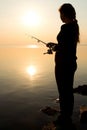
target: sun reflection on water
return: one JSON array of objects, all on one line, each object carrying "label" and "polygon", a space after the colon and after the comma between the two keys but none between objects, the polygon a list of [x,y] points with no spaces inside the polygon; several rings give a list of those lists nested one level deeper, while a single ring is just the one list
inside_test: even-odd
[{"label": "sun reflection on water", "polygon": [[26,68],[26,72],[31,76],[34,76],[35,75],[37,71],[36,66],[32,65],[31,65]]}]

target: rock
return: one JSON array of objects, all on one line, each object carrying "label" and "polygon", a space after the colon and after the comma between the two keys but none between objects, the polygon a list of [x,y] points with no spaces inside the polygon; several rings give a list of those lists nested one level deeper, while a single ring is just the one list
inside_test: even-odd
[{"label": "rock", "polygon": [[76,88],[73,88],[73,93],[77,93],[82,95],[87,96],[87,85],[81,85]]},{"label": "rock", "polygon": [[83,124],[87,124],[87,106],[83,105],[85,106],[81,106],[80,109],[80,123]]},{"label": "rock", "polygon": [[85,111],[81,114],[80,123],[83,124],[87,124],[87,111]]},{"label": "rock", "polygon": [[41,111],[45,114],[51,116],[53,116],[59,112],[61,111],[57,109],[59,108],[53,108],[49,106],[45,106],[47,107],[40,109],[40,111]]}]

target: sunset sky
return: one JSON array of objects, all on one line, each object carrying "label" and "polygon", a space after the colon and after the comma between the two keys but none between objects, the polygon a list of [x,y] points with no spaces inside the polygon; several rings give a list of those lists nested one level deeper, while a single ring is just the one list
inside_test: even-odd
[{"label": "sunset sky", "polygon": [[62,22],[61,22],[58,10],[60,6],[64,3],[70,3],[75,7],[77,15],[77,19],[80,27],[80,42],[86,44],[87,42],[87,19],[86,15],[87,11],[87,0],[0,0],[0,46],[7,45],[5,46],[12,45],[23,46],[31,44],[33,44],[36,42],[35,40],[30,38],[28,35],[33,35],[37,37],[45,42],[47,42],[51,41],[56,42],[56,36],[60,29]]}]

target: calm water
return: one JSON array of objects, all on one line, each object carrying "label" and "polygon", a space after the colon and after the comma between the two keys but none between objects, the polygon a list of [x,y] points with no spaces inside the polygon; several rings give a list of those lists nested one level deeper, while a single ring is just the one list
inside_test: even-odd
[{"label": "calm water", "polygon": [[[44,51],[47,51],[44,49],[39,49],[19,48],[0,48],[0,128],[15,130],[41,130],[41,128],[44,124],[45,122],[50,120],[50,118],[46,116],[42,113],[40,111],[41,108],[48,105],[49,106],[53,106],[57,105],[54,100],[58,97],[57,87],[55,82],[54,71],[54,55],[43,55]],[[78,61],[78,70],[76,71],[75,78],[74,87],[76,87],[79,85],[87,84],[87,46],[79,46],[77,51]],[[79,109],[79,106],[84,104],[87,105],[87,97],[78,95],[75,94],[75,110]]]}]

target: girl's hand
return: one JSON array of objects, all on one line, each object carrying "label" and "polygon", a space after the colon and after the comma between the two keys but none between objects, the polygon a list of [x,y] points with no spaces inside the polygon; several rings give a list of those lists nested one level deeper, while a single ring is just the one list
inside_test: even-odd
[{"label": "girl's hand", "polygon": [[46,46],[50,48],[53,48],[51,47],[55,46],[55,44],[51,42],[49,42],[49,44],[48,42]]}]

